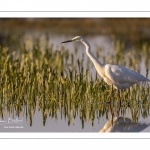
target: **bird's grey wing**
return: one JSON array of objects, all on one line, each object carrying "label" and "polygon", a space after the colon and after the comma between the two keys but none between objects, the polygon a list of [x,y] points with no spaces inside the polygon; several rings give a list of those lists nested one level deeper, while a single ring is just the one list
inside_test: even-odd
[{"label": "bird's grey wing", "polygon": [[105,77],[106,75],[108,79],[109,78],[112,82],[117,83],[123,84],[124,83],[135,83],[147,81],[150,81],[150,80],[145,77],[137,72],[134,71],[130,69],[126,68],[122,66],[107,64],[105,66]]}]

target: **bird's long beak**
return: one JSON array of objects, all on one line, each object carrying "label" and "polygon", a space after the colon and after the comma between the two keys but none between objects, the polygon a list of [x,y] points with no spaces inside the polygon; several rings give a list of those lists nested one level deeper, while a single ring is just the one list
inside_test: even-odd
[{"label": "bird's long beak", "polygon": [[60,43],[63,43],[72,42],[74,40],[68,40],[66,41]]}]

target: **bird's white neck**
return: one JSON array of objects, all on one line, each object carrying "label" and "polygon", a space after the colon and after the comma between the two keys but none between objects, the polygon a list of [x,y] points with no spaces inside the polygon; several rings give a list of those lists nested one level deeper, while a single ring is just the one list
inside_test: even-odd
[{"label": "bird's white neck", "polygon": [[92,53],[91,51],[91,47],[89,43],[83,40],[81,42],[85,45],[86,49],[86,52],[89,57],[92,61],[97,71],[100,75],[102,77],[104,77],[104,72],[103,69],[104,71],[103,67],[104,69],[104,64],[103,64],[100,62],[98,60]]}]

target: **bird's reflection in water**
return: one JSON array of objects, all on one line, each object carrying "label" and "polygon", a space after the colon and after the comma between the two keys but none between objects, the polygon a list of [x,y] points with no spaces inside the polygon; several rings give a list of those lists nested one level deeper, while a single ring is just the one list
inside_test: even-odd
[{"label": "bird's reflection in water", "polygon": [[[143,130],[149,126],[150,124],[138,123],[132,123],[132,120],[128,118],[120,117],[114,117],[112,121],[112,118],[108,121],[100,131],[101,132],[139,132]],[[113,125],[112,123],[113,121]]]}]

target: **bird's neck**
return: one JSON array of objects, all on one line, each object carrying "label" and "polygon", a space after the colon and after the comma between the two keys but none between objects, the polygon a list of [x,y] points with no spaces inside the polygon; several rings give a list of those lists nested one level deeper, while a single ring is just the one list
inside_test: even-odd
[{"label": "bird's neck", "polygon": [[89,57],[93,63],[97,71],[100,75],[102,77],[104,77],[103,69],[104,71],[103,67],[104,69],[104,64],[103,64],[99,61],[98,60],[93,54],[91,51],[91,47],[89,43],[85,41],[80,41],[85,45],[86,49],[86,52]]}]

